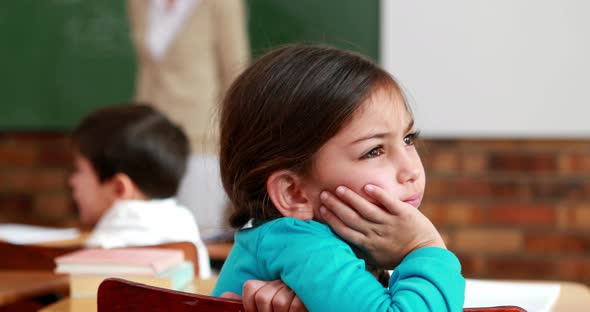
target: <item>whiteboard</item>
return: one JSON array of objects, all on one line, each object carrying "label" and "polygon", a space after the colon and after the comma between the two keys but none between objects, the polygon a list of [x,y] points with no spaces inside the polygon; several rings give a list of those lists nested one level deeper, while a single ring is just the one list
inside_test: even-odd
[{"label": "whiteboard", "polygon": [[590,0],[381,0],[381,29],[380,52],[382,65],[399,80],[407,92],[418,125],[428,137],[586,138],[590,137],[590,15]]}]

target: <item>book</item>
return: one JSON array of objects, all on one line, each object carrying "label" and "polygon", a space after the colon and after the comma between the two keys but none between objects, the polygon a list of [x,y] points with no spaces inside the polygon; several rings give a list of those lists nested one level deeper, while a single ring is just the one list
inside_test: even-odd
[{"label": "book", "polygon": [[180,250],[153,248],[116,248],[112,249],[84,249],[55,258],[57,266],[55,272],[61,273],[95,275],[116,274],[154,276],[166,270],[184,260],[184,253]]},{"label": "book", "polygon": [[93,275],[88,275],[72,274],[69,276],[70,286],[70,296],[73,298],[79,298],[96,297],[99,286],[104,279],[114,277],[121,278],[135,282],[175,290],[183,290],[194,280],[194,268],[192,262],[187,261],[183,261],[154,276],[139,276],[119,274]]}]

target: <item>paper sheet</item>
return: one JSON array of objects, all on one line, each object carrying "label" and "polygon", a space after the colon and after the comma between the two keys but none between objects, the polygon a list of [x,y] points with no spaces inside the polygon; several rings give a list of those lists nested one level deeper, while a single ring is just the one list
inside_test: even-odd
[{"label": "paper sheet", "polygon": [[559,296],[560,290],[560,285],[555,283],[533,282],[510,282],[472,279],[466,279],[466,283],[465,302],[464,307],[483,307],[509,305],[513,305],[521,307],[530,312],[543,312],[550,311]]},{"label": "paper sheet", "polygon": [[20,224],[0,224],[0,240],[15,244],[32,244],[74,239],[78,238],[80,235],[80,231],[75,228],[57,228],[36,226]]}]

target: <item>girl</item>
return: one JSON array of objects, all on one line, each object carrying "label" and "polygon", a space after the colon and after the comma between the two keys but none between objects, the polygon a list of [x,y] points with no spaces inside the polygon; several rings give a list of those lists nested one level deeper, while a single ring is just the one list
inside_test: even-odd
[{"label": "girl", "polygon": [[[400,88],[389,74],[362,56],[333,48],[310,46],[287,46],[267,53],[237,78],[224,99],[221,114],[221,141],[220,162],[223,185],[235,208],[229,220],[232,225],[242,229],[236,234],[234,247],[223,267],[213,294],[217,296],[226,291],[241,294],[244,282],[251,279],[268,280],[281,279],[303,302],[310,311],[352,311],[411,310],[458,311],[462,309],[465,285],[457,258],[447,250],[435,227],[417,210],[422,198],[425,184],[424,170],[414,145],[417,135],[412,117]],[[371,228],[378,236],[397,237],[391,243],[394,256],[382,257],[385,253],[371,248],[380,244],[363,243],[363,238],[376,236],[365,231],[367,224],[352,225],[347,237],[365,247],[360,249],[350,246],[336,235],[325,223],[327,218],[334,221],[334,215],[326,213],[325,205],[335,210],[353,207],[362,214],[376,206],[389,213],[389,220],[377,220],[385,214],[373,213],[373,224],[387,223],[396,233],[379,233],[384,227],[376,226]],[[368,267],[391,268],[396,267],[394,274],[382,284],[376,278],[386,276]],[[348,224],[355,216],[343,217],[341,222]]]}]

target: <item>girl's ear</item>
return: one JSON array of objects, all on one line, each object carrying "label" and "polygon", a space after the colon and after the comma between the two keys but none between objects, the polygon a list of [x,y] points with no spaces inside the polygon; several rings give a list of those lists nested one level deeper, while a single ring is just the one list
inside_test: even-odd
[{"label": "girl's ear", "polygon": [[313,219],[313,210],[311,203],[302,187],[302,179],[296,174],[291,171],[285,170],[280,170],[271,174],[266,183],[267,191],[270,199],[276,208],[283,216],[297,218],[303,220],[308,220]]},{"label": "girl's ear", "polygon": [[146,199],[146,197],[128,175],[124,173],[116,173],[111,180],[111,181],[115,197],[118,199],[128,200],[131,199],[142,199],[140,200]]}]

